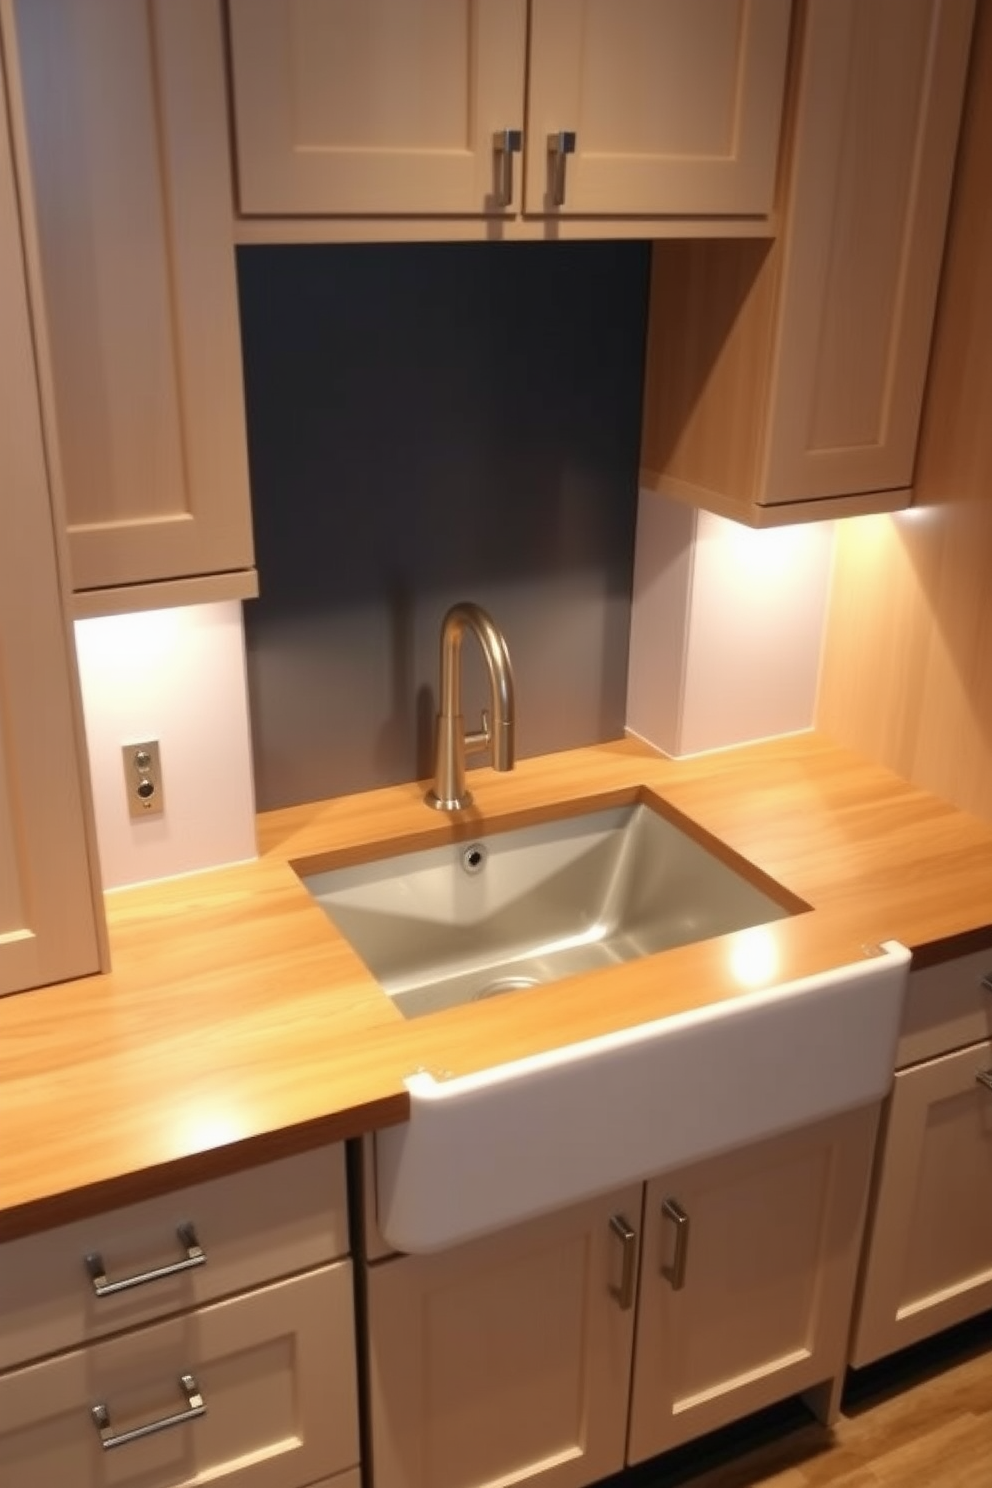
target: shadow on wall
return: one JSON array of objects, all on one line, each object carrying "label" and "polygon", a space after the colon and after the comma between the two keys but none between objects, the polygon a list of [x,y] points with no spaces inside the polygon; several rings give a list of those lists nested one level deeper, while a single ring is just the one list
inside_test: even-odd
[{"label": "shadow on wall", "polygon": [[[646,243],[373,245],[240,249],[239,270],[253,505],[261,598],[245,607],[257,798],[260,810],[428,775],[441,617],[450,603],[468,597],[488,608],[508,639],[517,682],[519,754],[529,755],[618,737],[623,731],[649,257]],[[485,698],[481,669],[467,640],[464,707],[472,724]]]}]

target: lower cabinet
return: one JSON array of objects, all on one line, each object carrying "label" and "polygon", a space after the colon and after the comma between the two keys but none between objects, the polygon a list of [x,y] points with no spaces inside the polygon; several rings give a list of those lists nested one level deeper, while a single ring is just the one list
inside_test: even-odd
[{"label": "lower cabinet", "polygon": [[354,1297],[343,1148],[338,1144],[292,1154],[1,1244],[0,1259],[0,1484],[7,1488],[189,1488],[205,1483],[237,1488],[360,1488]]},{"label": "lower cabinet", "polygon": [[646,1193],[638,1321],[630,1421],[629,1461],[638,1462],[788,1396],[842,1378],[876,1126],[875,1111],[857,1111],[649,1182]]},{"label": "lower cabinet", "polygon": [[884,1133],[880,1171],[851,1360],[855,1366],[864,1365],[992,1307],[992,1039],[978,1042],[897,1073]]},{"label": "lower cabinet", "polygon": [[634,1287],[643,1190],[639,1184],[549,1216],[437,1254],[397,1257],[370,1268],[368,1284],[372,1481],[375,1488],[455,1488],[538,1479],[556,1488],[578,1488],[616,1471],[623,1466],[634,1321]]},{"label": "lower cabinet", "polygon": [[233,1488],[302,1488],[335,1468],[347,1469],[359,1461],[354,1367],[351,1262],[345,1261],[187,1314],[0,1376],[0,1455],[4,1488],[103,1487],[179,1488],[206,1480]]},{"label": "lower cabinet", "polygon": [[367,1267],[369,1406],[373,1488],[466,1488],[536,1479],[557,1488],[579,1488],[792,1393],[823,1387],[816,1406],[837,1395],[842,1377],[877,1122],[875,1107],[842,1115],[444,1252],[376,1261]]}]

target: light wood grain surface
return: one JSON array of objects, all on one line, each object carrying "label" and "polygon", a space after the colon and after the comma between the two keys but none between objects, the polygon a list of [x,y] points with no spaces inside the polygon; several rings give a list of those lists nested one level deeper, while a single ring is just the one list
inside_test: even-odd
[{"label": "light wood grain surface", "polygon": [[818,710],[818,727],[840,742],[869,754],[968,810],[992,819],[992,770],[989,766],[992,714],[989,668],[992,660],[992,595],[989,584],[989,555],[992,544],[992,210],[988,188],[988,163],[992,149],[992,6],[985,0],[977,8],[972,64],[915,481],[915,510],[894,518],[868,518],[838,526],[833,586]]},{"label": "light wood grain surface", "polygon": [[[685,761],[669,761],[631,740],[521,762],[513,773],[472,772],[477,805],[453,819],[426,809],[416,783],[267,814],[259,820],[259,861],[107,895],[113,971],[0,1000],[0,1237],[318,1142],[343,1138],[405,1119],[408,1107],[402,1077],[420,1066],[463,1073],[747,991],[751,986],[812,974],[862,958],[866,947],[894,937],[926,957],[992,942],[992,828],[811,734]],[[299,882],[293,866],[314,868],[478,834],[589,804],[628,799],[653,792],[811,907],[764,930],[760,968],[741,953],[747,944],[733,934],[597,973],[409,1021],[401,1017]]]}]

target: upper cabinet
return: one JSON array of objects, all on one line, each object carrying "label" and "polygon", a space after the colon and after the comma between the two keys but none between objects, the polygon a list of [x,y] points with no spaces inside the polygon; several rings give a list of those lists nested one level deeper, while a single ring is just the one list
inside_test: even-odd
[{"label": "upper cabinet", "polygon": [[[552,219],[544,233],[575,217],[655,219],[634,225],[643,236],[664,230],[663,218],[767,218],[773,199],[791,6],[784,0],[530,0],[341,0],[228,0],[239,211],[246,217],[445,216],[499,219],[504,232],[520,214]],[[586,224],[584,231],[612,231],[611,223]]]},{"label": "upper cabinet", "polygon": [[84,592],[77,614],[185,598],[231,597],[255,592],[234,250],[221,14],[217,8],[192,0],[135,5],[132,0],[4,0],[2,19],[12,77],[12,109],[21,188],[34,229],[28,238],[34,302],[48,350],[42,358],[42,388],[54,474],[64,498],[73,589]]},{"label": "upper cabinet", "polygon": [[43,441],[37,399],[37,380],[11,156],[8,144],[3,70],[0,66],[0,487],[0,995],[97,971],[100,966],[99,914],[89,848],[68,625],[63,613]]},{"label": "upper cabinet", "polygon": [[645,394],[642,484],[755,525],[896,509],[909,503],[972,28],[974,0],[809,0],[797,8],[795,60],[788,103],[779,231],[774,243],[660,243],[655,248]]}]

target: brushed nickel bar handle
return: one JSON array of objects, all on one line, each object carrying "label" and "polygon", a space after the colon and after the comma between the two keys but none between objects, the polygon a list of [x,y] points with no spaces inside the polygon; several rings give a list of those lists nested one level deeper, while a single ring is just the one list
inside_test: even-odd
[{"label": "brushed nickel bar handle", "polygon": [[661,1273],[664,1278],[669,1281],[673,1291],[682,1290],[685,1286],[690,1228],[690,1217],[676,1200],[669,1198],[662,1202],[662,1215],[675,1225],[675,1248],[671,1264],[662,1264]]},{"label": "brushed nickel bar handle", "polygon": [[980,986],[987,991],[992,992],[992,970],[981,977],[980,982]]},{"label": "brushed nickel bar handle", "polygon": [[186,1408],[142,1425],[116,1433],[113,1430],[107,1405],[101,1402],[91,1408],[91,1416],[100,1436],[102,1449],[109,1450],[200,1418],[206,1414],[206,1407],[195,1378],[189,1374],[180,1375],[179,1383],[188,1403]]},{"label": "brushed nickel bar handle", "polygon": [[510,206],[513,198],[513,156],[522,150],[522,132],[518,129],[505,129],[494,132],[493,145],[496,168],[496,199],[499,206]]},{"label": "brushed nickel bar handle", "polygon": [[612,1289],[618,1300],[620,1309],[626,1311],[632,1308],[634,1299],[637,1247],[637,1237],[636,1232],[619,1213],[610,1217],[609,1223],[611,1231],[620,1239],[622,1247],[622,1264],[621,1279],[618,1288]]},{"label": "brushed nickel bar handle", "polygon": [[551,179],[551,188],[550,193],[552,205],[559,208],[565,204],[566,178],[566,157],[576,151],[576,135],[574,131],[559,131],[549,134],[547,142]]},{"label": "brushed nickel bar handle", "polygon": [[107,1297],[147,1283],[170,1277],[205,1264],[207,1257],[198,1242],[193,1225],[185,1221],[177,1227],[177,1236],[186,1253],[182,1259],[148,1271],[108,1282],[101,1253],[90,1253],[85,1256],[85,1265],[97,1297]]},{"label": "brushed nickel bar handle", "polygon": [[978,1072],[976,1076],[976,1082],[992,1090],[992,1070]]}]

